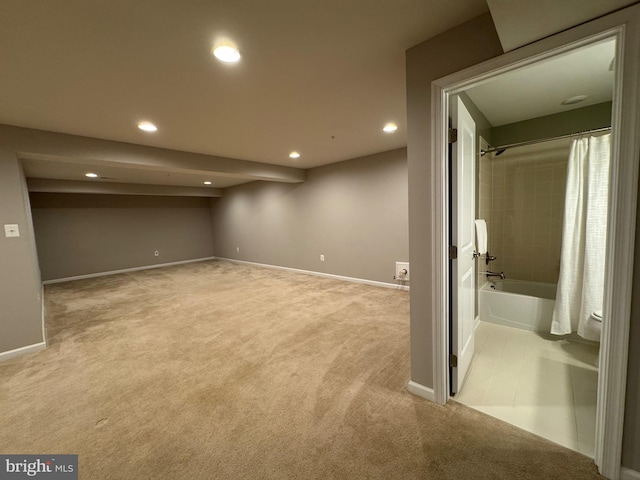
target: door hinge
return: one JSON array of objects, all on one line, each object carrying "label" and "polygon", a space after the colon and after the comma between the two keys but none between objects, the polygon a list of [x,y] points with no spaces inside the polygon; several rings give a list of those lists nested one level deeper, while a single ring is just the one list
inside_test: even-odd
[{"label": "door hinge", "polygon": [[448,132],[448,142],[451,143],[455,143],[457,142],[458,130],[454,128],[450,128]]},{"label": "door hinge", "polygon": [[449,247],[449,259],[457,259],[458,255],[457,246],[451,245]]},{"label": "door hinge", "polygon": [[451,353],[449,358],[450,366],[450,367],[455,368],[457,368],[458,364],[458,359],[456,355],[452,354]]}]

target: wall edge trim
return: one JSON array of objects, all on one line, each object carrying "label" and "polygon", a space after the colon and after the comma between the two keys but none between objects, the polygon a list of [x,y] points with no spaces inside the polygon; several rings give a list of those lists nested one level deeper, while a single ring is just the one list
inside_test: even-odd
[{"label": "wall edge trim", "polygon": [[46,307],[45,300],[44,283],[41,282],[40,301],[41,299],[41,311],[42,333],[42,338],[46,348],[47,344],[46,325]]},{"label": "wall edge trim", "polygon": [[76,276],[53,279],[42,281],[43,285],[62,283],[77,280],[92,278],[111,275],[125,273],[171,266],[190,263],[213,260],[217,257],[212,256],[210,257],[204,257],[200,258],[157,264],[110,271],[87,274]]},{"label": "wall edge trim", "polygon": [[16,357],[32,353],[35,353],[46,348],[46,344],[44,341],[35,344],[29,345],[15,349],[3,352],[0,352],[0,362],[6,361]]},{"label": "wall edge trim", "polygon": [[623,467],[621,467],[620,476],[620,480],[640,480],[640,472],[627,468]]},{"label": "wall edge trim", "polygon": [[226,261],[234,263],[257,266],[267,268],[287,271],[297,273],[310,275],[356,283],[380,287],[406,291],[409,291],[409,286],[399,285],[389,283],[370,280],[327,273],[313,271],[281,266],[234,259],[221,257],[216,257],[217,260]]},{"label": "wall edge trim", "polygon": [[425,399],[431,402],[435,402],[434,390],[418,383],[413,381],[408,381],[407,388],[410,393]]}]

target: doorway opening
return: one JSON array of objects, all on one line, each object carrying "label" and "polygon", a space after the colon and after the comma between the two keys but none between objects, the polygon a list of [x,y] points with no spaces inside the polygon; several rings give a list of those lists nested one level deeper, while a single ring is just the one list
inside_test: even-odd
[{"label": "doorway opening", "polygon": [[456,210],[449,211],[446,168],[447,158],[448,123],[452,98],[463,95],[502,76],[508,76],[546,61],[552,62],[589,47],[608,42],[614,42],[616,61],[611,64],[614,79],[611,112],[612,139],[610,172],[609,213],[606,230],[607,238],[605,257],[603,316],[611,321],[603,322],[598,362],[599,368],[593,456],[602,474],[617,477],[620,465],[623,409],[631,296],[630,291],[631,283],[638,173],[634,155],[638,150],[638,140],[633,133],[637,115],[625,105],[633,105],[637,94],[637,80],[626,80],[624,93],[622,89],[622,63],[631,61],[634,45],[624,43],[623,28],[614,15],[582,26],[468,70],[450,76],[433,83],[434,113],[434,152],[436,161],[440,162],[434,187],[438,214],[434,216],[435,251],[439,264],[439,275],[433,298],[436,345],[434,363],[434,400],[443,404],[449,399],[450,377],[450,360],[457,360],[449,351],[449,343],[456,345],[453,329],[449,324],[449,312],[455,314],[457,294],[446,287],[456,280],[449,268],[450,241],[455,238],[448,236],[449,214],[456,214]]},{"label": "doorway opening", "polygon": [[[477,269],[475,331],[475,352],[469,372],[455,400],[593,458],[595,454],[595,425],[597,400],[599,337],[602,321],[592,321],[596,310],[602,309],[604,271],[598,269],[604,262],[608,177],[592,186],[589,197],[581,206],[589,205],[598,235],[591,232],[587,239],[593,256],[576,258],[579,249],[562,239],[583,243],[586,225],[582,224],[581,232],[570,232],[575,225],[575,208],[579,193],[574,184],[576,174],[587,177],[588,171],[576,169],[575,162],[585,163],[576,148],[610,134],[601,133],[592,139],[590,134],[552,140],[491,152],[479,157],[477,218],[485,220],[488,228],[486,253],[476,259]],[[585,330],[579,336],[577,325],[565,335],[553,335],[553,318],[570,321],[569,317],[581,320]],[[579,289],[576,306],[556,297],[568,294],[566,281]],[[608,154],[592,159],[592,167],[608,168]],[[585,283],[578,282],[579,274],[573,267],[579,259]],[[605,211],[599,216],[595,215],[590,200]],[[606,197],[597,199],[595,186]],[[581,317],[582,306],[586,318]]]}]

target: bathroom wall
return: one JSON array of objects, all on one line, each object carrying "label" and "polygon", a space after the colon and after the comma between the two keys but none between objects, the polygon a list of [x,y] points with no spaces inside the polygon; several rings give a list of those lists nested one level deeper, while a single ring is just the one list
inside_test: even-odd
[{"label": "bathroom wall", "polygon": [[[480,191],[479,200],[482,218],[487,219],[489,234],[489,250],[491,254],[497,256],[497,260],[491,263],[489,268],[495,271],[503,271],[508,278],[529,281],[556,283],[559,275],[567,163],[571,139],[561,139],[528,146],[509,149],[497,157],[493,154],[485,156],[480,164]],[[486,207],[490,199],[486,191],[491,191],[491,208]]]},{"label": "bathroom wall", "polygon": [[[493,187],[492,167],[493,155],[489,154],[483,156],[479,156],[477,168],[478,173],[477,198],[477,218],[484,219],[487,223],[488,233],[491,233],[490,228],[493,222],[492,209]],[[477,259],[477,284],[479,288],[487,281],[486,274],[487,270],[495,271],[495,261],[487,265],[484,257]],[[488,245],[488,253],[495,255],[490,242]],[[489,243],[492,237],[489,234]],[[480,146],[484,150],[486,147]]]},{"label": "bathroom wall", "polygon": [[602,103],[558,113],[495,127],[491,129],[489,140],[495,145],[505,145],[535,139],[548,138],[611,126],[612,110],[612,101]]}]

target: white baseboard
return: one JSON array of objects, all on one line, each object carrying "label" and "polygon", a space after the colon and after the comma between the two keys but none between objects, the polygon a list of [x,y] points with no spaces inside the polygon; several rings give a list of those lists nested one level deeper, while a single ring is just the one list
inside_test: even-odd
[{"label": "white baseboard", "polygon": [[227,261],[234,263],[250,265],[280,270],[328,278],[380,287],[406,291],[409,291],[409,286],[405,285],[401,285],[351,277],[306,270],[254,262],[238,260],[229,258],[217,257],[218,260]]},{"label": "white baseboard", "polygon": [[640,480],[640,472],[623,467],[621,467],[620,478],[620,480]]},{"label": "white baseboard", "polygon": [[46,342],[39,342],[41,343],[34,344],[8,351],[4,352],[0,352],[0,362],[5,361],[23,355],[37,352],[46,348]]},{"label": "white baseboard", "polygon": [[412,381],[409,381],[407,387],[409,392],[415,395],[428,400],[432,402],[435,402],[434,390]]},{"label": "white baseboard", "polygon": [[46,327],[45,321],[46,317],[46,308],[44,290],[44,284],[41,284],[40,300],[41,302],[41,313],[42,331],[42,335],[43,341],[45,344],[45,349],[47,344]]},{"label": "white baseboard", "polygon": [[212,260],[213,260],[217,257],[205,257],[203,258],[193,259],[152,265],[136,267],[118,270],[88,274],[70,277],[42,281],[44,285],[67,282],[76,280],[92,278],[123,273],[159,268],[183,264]]}]

